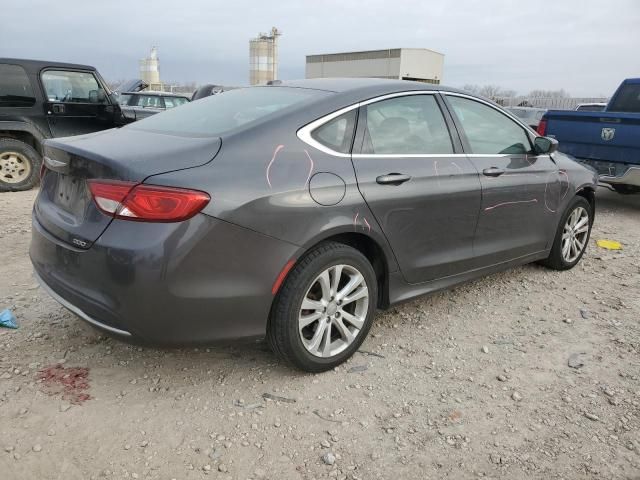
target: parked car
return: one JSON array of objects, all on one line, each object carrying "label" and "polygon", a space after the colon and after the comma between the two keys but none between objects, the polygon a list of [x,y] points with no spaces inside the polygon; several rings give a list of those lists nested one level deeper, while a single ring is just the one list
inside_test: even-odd
[{"label": "parked car", "polygon": [[197,88],[192,94],[191,101],[194,101],[209,96],[218,94],[228,90],[224,87],[220,85],[209,84],[205,84]]},{"label": "parked car", "polygon": [[507,107],[506,110],[516,116],[533,129],[537,129],[539,123],[545,113],[546,113],[547,109],[531,107]]},{"label": "parked car", "polygon": [[560,150],[573,156],[596,169],[600,175],[600,182],[608,184],[616,191],[623,194],[640,193],[640,78],[624,80],[610,100],[604,112],[576,111],[550,111],[546,113],[538,128],[540,134],[556,138],[560,143]]},{"label": "parked car", "polygon": [[118,126],[124,122],[118,105],[104,81],[94,67],[74,64],[20,59],[0,58],[0,192],[30,189],[37,184],[42,161],[43,141],[48,138],[84,134]]},{"label": "parked car", "polygon": [[129,121],[136,121],[177,106],[183,105],[191,101],[188,97],[181,95],[166,92],[150,91],[144,90],[136,92],[119,92],[118,99],[123,114]]},{"label": "parked car", "polygon": [[307,371],[323,371],[342,363],[356,351],[371,328],[375,310],[514,266],[536,261],[561,271],[575,266],[584,253],[594,216],[596,176],[594,171],[555,151],[557,143],[536,133],[493,103],[457,90],[415,82],[367,79],[315,79],[239,89],[218,94],[108,132],[47,141],[43,183],[33,211],[33,235],[30,252],[37,279],[54,298],[89,323],[112,335],[159,344],[206,343],[243,337],[266,338],[278,356]]},{"label": "parked car", "polygon": [[607,103],[593,102],[591,103],[582,103],[577,105],[575,109],[577,111],[594,111],[598,112],[603,111],[606,109]]}]

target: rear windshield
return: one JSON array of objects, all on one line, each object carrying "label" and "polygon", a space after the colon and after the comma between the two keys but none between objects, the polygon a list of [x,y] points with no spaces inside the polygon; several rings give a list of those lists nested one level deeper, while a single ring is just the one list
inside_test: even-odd
[{"label": "rear windshield", "polygon": [[131,124],[124,128],[174,134],[181,134],[203,136],[216,136],[233,131],[243,126],[273,114],[279,111],[330,95],[330,92],[297,88],[268,86],[237,89],[224,92],[166,111]]},{"label": "rear windshield", "polygon": [[640,84],[627,84],[623,86],[615,97],[613,103],[609,106],[609,111],[614,112],[619,112],[640,113]]}]

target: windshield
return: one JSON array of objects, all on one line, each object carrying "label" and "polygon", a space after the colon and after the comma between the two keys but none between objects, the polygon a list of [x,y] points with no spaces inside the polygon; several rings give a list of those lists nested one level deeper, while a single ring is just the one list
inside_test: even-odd
[{"label": "windshield", "polygon": [[127,128],[165,133],[194,135],[217,136],[235,130],[244,125],[270,115],[281,110],[329,95],[330,92],[308,89],[268,86],[270,87],[253,87],[232,90],[202,99],[139,121],[122,128]]},{"label": "windshield", "polygon": [[129,100],[131,97],[131,95],[129,94],[123,94],[121,93],[117,95],[118,103],[121,105],[128,105]]}]

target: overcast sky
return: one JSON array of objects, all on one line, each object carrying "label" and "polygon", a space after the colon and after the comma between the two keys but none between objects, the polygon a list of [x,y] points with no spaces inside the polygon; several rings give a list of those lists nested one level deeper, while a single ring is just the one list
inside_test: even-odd
[{"label": "overcast sky", "polygon": [[524,94],[533,89],[566,89],[574,96],[610,95],[624,77],[640,77],[640,0],[369,0],[365,1],[337,0],[293,0],[252,1],[182,0],[126,1],[114,0],[5,0],[2,5],[0,36],[0,56],[67,61],[94,65],[110,80],[138,77],[138,59],[145,57],[152,45],[158,45],[162,81],[171,81],[243,85],[248,83],[249,39],[276,26],[284,32],[280,40],[280,75],[281,79],[304,78],[305,54],[405,47],[432,49],[445,54],[444,84],[454,86],[469,84],[495,84]]}]

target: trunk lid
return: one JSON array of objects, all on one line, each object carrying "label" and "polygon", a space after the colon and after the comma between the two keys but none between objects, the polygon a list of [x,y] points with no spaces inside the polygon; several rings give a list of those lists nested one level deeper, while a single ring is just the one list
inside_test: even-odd
[{"label": "trunk lid", "polygon": [[86,182],[91,179],[104,179],[142,183],[148,176],[201,166],[211,161],[220,150],[221,140],[217,137],[197,137],[177,136],[124,128],[110,130],[87,135],[49,140],[45,142],[44,161],[46,168],[41,183],[41,189],[34,207],[34,215],[43,228],[58,239],[77,248],[88,249],[113,219],[98,210]]}]

